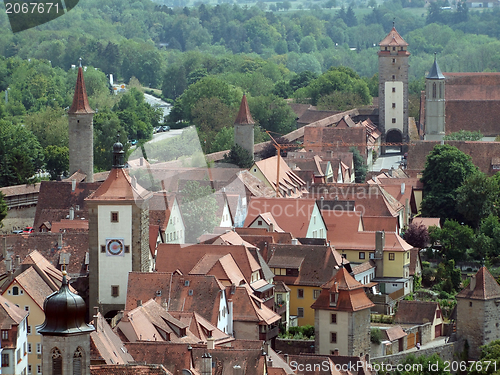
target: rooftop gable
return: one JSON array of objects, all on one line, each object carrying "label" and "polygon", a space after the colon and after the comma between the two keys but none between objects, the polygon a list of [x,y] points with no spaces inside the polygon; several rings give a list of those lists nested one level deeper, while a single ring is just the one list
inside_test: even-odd
[{"label": "rooftop gable", "polygon": [[470,283],[468,287],[464,288],[461,292],[457,294],[457,298],[463,298],[483,300],[487,300],[496,298],[500,298],[500,286],[485,266],[482,266],[473,278]]},{"label": "rooftop gable", "polygon": [[416,301],[409,301],[401,300],[398,305],[398,309],[395,315],[394,319],[395,323],[402,324],[408,323],[409,324],[421,324],[429,322],[433,324],[436,314],[436,310],[440,309],[438,302]]}]

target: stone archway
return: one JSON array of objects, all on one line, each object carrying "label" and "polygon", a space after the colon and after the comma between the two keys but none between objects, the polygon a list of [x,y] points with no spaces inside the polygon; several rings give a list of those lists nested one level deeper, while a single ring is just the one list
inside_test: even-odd
[{"label": "stone archway", "polygon": [[387,145],[385,148],[385,152],[388,153],[397,153],[401,154],[403,149],[402,145],[401,144],[403,141],[403,136],[400,130],[396,129],[391,129],[386,133],[385,138],[385,143],[398,143],[401,145]]}]

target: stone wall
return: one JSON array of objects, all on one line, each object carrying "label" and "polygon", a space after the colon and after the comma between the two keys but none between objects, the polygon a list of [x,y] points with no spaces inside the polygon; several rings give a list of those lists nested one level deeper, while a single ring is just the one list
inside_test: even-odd
[{"label": "stone wall", "polygon": [[293,355],[297,355],[301,353],[315,353],[315,344],[314,340],[303,340],[281,339],[276,339],[276,344],[275,351],[278,352],[280,351],[285,354]]},{"label": "stone wall", "polygon": [[371,344],[370,335],[371,334],[370,327],[370,309],[364,309],[364,310],[353,312],[350,321],[350,327],[352,327],[352,332],[350,328],[349,334],[348,351],[348,355],[352,356],[356,356],[358,355],[362,356],[370,353],[370,342]]},{"label": "stone wall", "polygon": [[439,355],[443,361],[453,361],[455,352],[460,350],[459,346],[457,342],[445,344],[443,346],[433,347],[434,348],[422,349],[417,351],[413,351],[386,356],[381,357],[377,357],[371,358],[371,363],[379,363],[396,365],[404,360],[408,355],[412,354],[418,356],[424,355],[429,356],[435,354],[439,354]]}]

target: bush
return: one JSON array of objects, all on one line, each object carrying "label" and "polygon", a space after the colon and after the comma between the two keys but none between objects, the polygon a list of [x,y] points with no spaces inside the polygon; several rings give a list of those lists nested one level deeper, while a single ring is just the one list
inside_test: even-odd
[{"label": "bush", "polygon": [[378,328],[372,328],[371,331],[371,336],[370,338],[372,343],[376,344],[380,344],[382,340],[382,333],[380,329]]}]

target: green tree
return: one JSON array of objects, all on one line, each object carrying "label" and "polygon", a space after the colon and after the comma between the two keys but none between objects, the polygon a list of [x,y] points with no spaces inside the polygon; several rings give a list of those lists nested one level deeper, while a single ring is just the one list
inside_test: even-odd
[{"label": "green tree", "polygon": [[2,222],[4,218],[5,219],[7,215],[8,207],[6,203],[5,202],[5,197],[3,193],[1,191],[0,194],[0,228],[4,227]]},{"label": "green tree", "polygon": [[231,126],[220,129],[215,136],[211,144],[210,151],[211,153],[216,152],[227,150],[231,148],[234,143],[234,128]]},{"label": "green tree", "polygon": [[364,183],[366,178],[367,168],[366,162],[365,161],[359,150],[355,147],[352,147],[348,150],[353,153],[354,164],[355,176],[355,182],[358,183]]},{"label": "green tree", "polygon": [[486,345],[481,347],[481,354],[479,362],[475,362],[468,374],[473,375],[477,375],[498,374],[499,370],[497,367],[500,362],[500,340],[495,340]]},{"label": "green tree", "polygon": [[248,100],[249,107],[253,118],[263,129],[275,132],[281,134],[286,134],[296,129],[295,115],[287,103],[284,99],[274,95],[267,95],[269,96],[249,97]]},{"label": "green tree", "polygon": [[229,153],[224,155],[224,163],[234,164],[241,168],[246,169],[250,168],[253,164],[253,156],[248,151],[236,143],[231,149]]},{"label": "green tree", "polygon": [[452,133],[445,135],[443,139],[446,140],[469,141],[478,141],[482,139],[483,138],[483,134],[479,131],[472,131],[460,130],[460,131]]},{"label": "green tree", "polygon": [[470,156],[465,154],[453,146],[447,145],[437,145],[427,157],[427,159],[421,180],[424,184],[423,198],[421,206],[423,216],[430,217],[439,217],[443,220],[447,218],[458,220],[462,220],[463,216],[457,211],[456,197],[458,189],[466,179],[477,171],[477,167],[472,162]]},{"label": "green tree", "polygon": [[26,128],[30,130],[36,137],[41,147],[45,149],[47,146],[51,145],[63,147],[64,146],[68,147],[68,119],[65,113],[64,109],[48,107],[39,112],[26,116],[25,123]]},{"label": "green tree", "polygon": [[218,222],[216,214],[217,210],[217,203],[212,190],[209,186],[200,186],[199,181],[187,181],[185,186],[181,193],[181,209],[185,223],[186,233],[186,243],[196,243],[199,236],[205,233],[211,233]]},{"label": "green tree", "polygon": [[460,187],[456,189],[456,193],[457,211],[471,224],[473,228],[478,228],[482,220],[491,214],[498,215],[497,203],[500,192],[500,188],[497,182],[494,178],[490,178],[483,173],[479,171],[468,177]]},{"label": "green tree", "polygon": [[117,134],[120,134],[120,141],[124,146],[124,150],[128,152],[129,145],[127,141],[127,133],[121,124],[117,114],[108,110],[102,110],[94,115],[94,166],[98,171],[103,171],[111,169],[112,163],[112,147],[116,140]]},{"label": "green tree", "polygon": [[69,170],[69,148],[65,146],[56,146],[50,145],[45,148],[44,152],[45,160],[45,167],[47,171],[50,175],[51,180],[56,180],[60,179],[61,175],[66,175]]},{"label": "green tree", "polygon": [[462,225],[456,221],[446,219],[442,228],[434,227],[429,228],[429,235],[432,243],[440,242],[441,248],[440,253],[445,259],[450,260],[461,261],[466,259],[468,250],[473,247],[474,237],[473,229],[466,225]]}]

